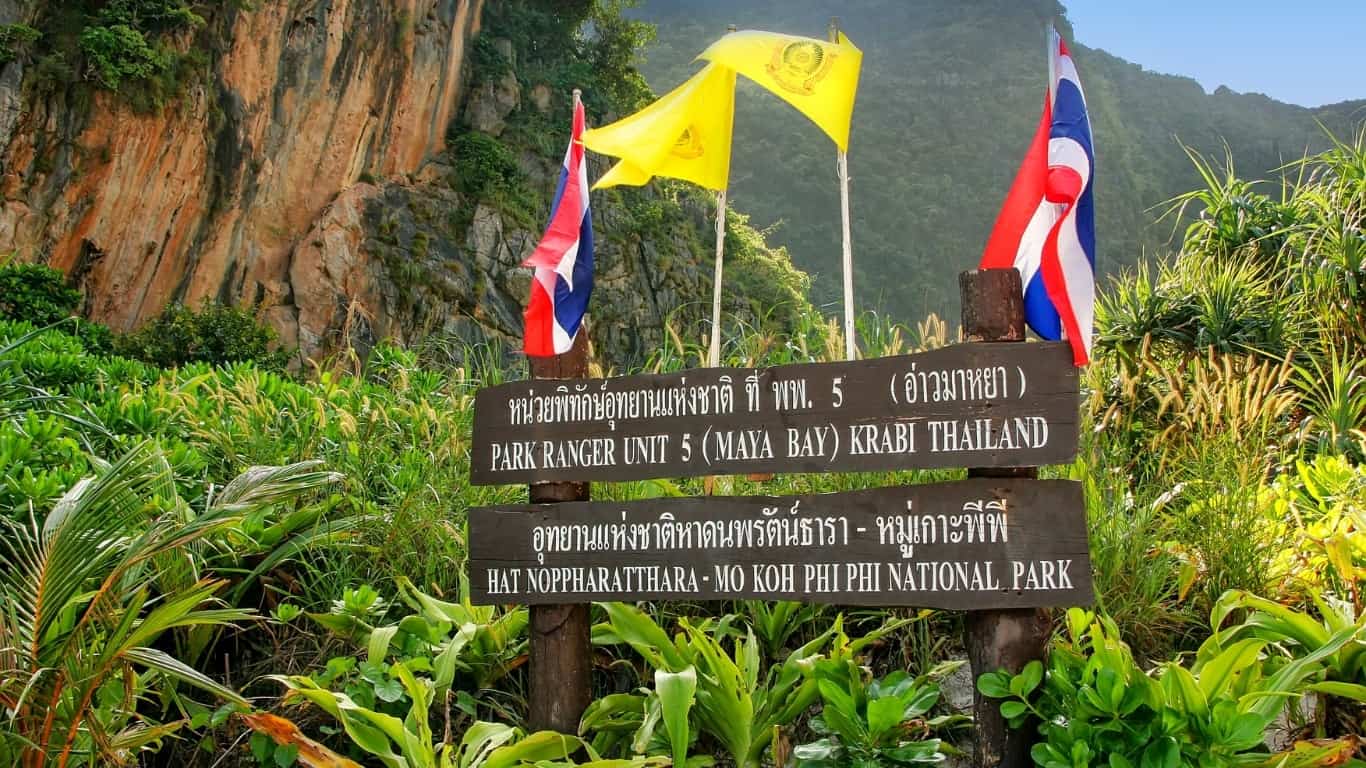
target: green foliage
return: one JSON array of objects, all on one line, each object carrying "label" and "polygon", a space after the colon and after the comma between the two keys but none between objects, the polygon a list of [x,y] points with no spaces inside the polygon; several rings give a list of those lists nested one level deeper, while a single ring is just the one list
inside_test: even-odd
[{"label": "green foliage", "polygon": [[1283,701],[1314,689],[1332,657],[1352,642],[1359,629],[1350,626],[1328,637],[1312,651],[1285,663],[1270,664],[1265,659],[1266,640],[1249,637],[1221,645],[1214,637],[1204,643],[1188,667],[1172,661],[1147,674],[1136,662],[1113,622],[1074,608],[1068,611],[1066,635],[1055,640],[1047,667],[1034,660],[1015,676],[1001,670],[978,678],[978,689],[986,696],[1002,699],[1001,712],[1016,728],[1033,722],[1042,738],[1031,752],[1035,764],[1047,768],[1072,768],[1076,766],[1233,766],[1259,762],[1267,757],[1262,735],[1283,706]]},{"label": "green foliage", "polygon": [[523,181],[515,153],[495,137],[479,132],[469,132],[458,135],[453,142],[453,156],[458,165],[457,188],[462,192],[480,198],[497,193],[505,193],[518,187]]},{"label": "green foliage", "polygon": [[809,279],[806,274],[794,268],[786,249],[770,248],[766,241],[766,235],[748,226],[749,217],[729,210],[727,216],[724,286],[726,291],[748,302],[750,313],[771,327],[785,329],[795,327],[800,315],[811,310],[807,298]]},{"label": "green foliage", "polygon": [[[598,732],[594,744],[614,744],[621,735],[629,735],[635,753],[681,755],[695,734],[706,734],[740,766],[757,766],[776,729],[794,722],[819,696],[815,667],[822,658],[846,662],[889,633],[908,624],[909,620],[889,621],[861,638],[851,640],[844,632],[843,616],[837,616],[829,627],[765,670],[759,644],[752,629],[739,629],[735,615],[697,621],[679,619],[680,633],[672,639],[654,620],[638,608],[625,604],[605,603],[607,622],[594,627],[595,644],[629,644],[655,672],[655,689],[603,699],[585,712],[579,732]],[[659,738],[657,727],[663,721],[668,738]]]},{"label": "green foliage", "polygon": [[290,356],[284,349],[271,349],[276,339],[273,329],[257,321],[252,312],[236,307],[217,304],[206,304],[196,311],[183,306],[172,306],[137,331],[116,340],[116,349],[120,354],[164,368],[183,366],[192,363],[222,364],[251,361],[265,369],[282,370]]},{"label": "green foliage", "polygon": [[1306,594],[1316,602],[1322,595],[1339,596],[1362,611],[1366,597],[1366,495],[1366,466],[1353,465],[1340,456],[1320,454],[1312,462],[1298,461],[1293,472],[1287,472],[1263,492],[1262,502],[1268,517],[1268,525],[1285,531],[1290,543],[1279,552],[1272,572],[1283,580],[1277,592],[1304,603]]},{"label": "green foliage", "polygon": [[189,717],[159,723],[139,710],[138,701],[157,694],[174,702],[176,683],[186,683],[241,707],[245,699],[159,647],[163,636],[206,629],[249,618],[251,612],[218,606],[216,599],[227,582],[192,567],[173,553],[189,551],[238,527],[259,510],[315,487],[312,478],[280,483],[278,473],[258,472],[237,478],[216,501],[197,514],[178,495],[169,461],[151,442],[143,442],[112,463],[98,462],[95,475],[74,483],[43,518],[21,524],[0,520],[6,531],[0,542],[0,595],[8,609],[0,617],[0,699],[12,716],[0,736],[10,754],[26,761],[93,764],[147,749],[189,722]]},{"label": "green foliage", "polygon": [[48,266],[36,264],[5,263],[0,265],[0,319],[26,321],[38,326],[50,325],[72,316],[80,305],[83,296],[79,291],[67,285],[63,273]]},{"label": "green foliage", "polygon": [[[0,260],[0,319],[25,322],[38,326],[45,326],[71,319],[77,312],[83,298],[81,292],[67,285],[65,277],[60,271],[44,265],[13,263]],[[113,334],[103,325],[72,319],[66,330],[79,338],[85,350],[94,354],[107,353],[113,349]]]},{"label": "green foliage", "polygon": [[[555,93],[563,94],[581,88],[586,107],[596,117],[607,113],[626,114],[639,108],[650,99],[650,90],[636,68],[642,48],[654,38],[653,26],[628,17],[624,12],[636,4],[628,0],[575,0],[566,3],[547,0],[521,0],[485,6],[485,37],[508,39],[518,54],[517,75],[524,85],[547,83]],[[502,56],[479,51],[476,43],[474,75],[477,81],[498,79],[508,71]],[[568,121],[570,103],[565,99],[556,106],[553,125],[559,126]],[[513,121],[534,120],[535,109],[522,109]]]},{"label": "green foliage", "polygon": [[499,79],[512,70],[512,64],[498,49],[492,36],[487,32],[482,32],[471,41],[470,53],[472,70],[478,73],[483,80],[495,80]]},{"label": "green foliage", "polygon": [[[396,661],[388,669],[396,688],[409,702],[405,716],[389,715],[356,702],[348,694],[325,690],[308,676],[273,676],[290,689],[290,697],[306,700],[340,722],[348,739],[363,752],[372,755],[388,768],[575,768],[659,768],[665,761],[642,758],[602,762],[589,746],[575,736],[546,731],[526,734],[519,729],[501,723],[477,721],[467,727],[458,743],[452,742],[449,728],[439,743],[435,743],[430,721],[432,705],[441,698],[439,683],[417,673],[422,667]],[[570,758],[581,750],[587,750],[590,760],[579,764]]]},{"label": "green foliage", "polygon": [[345,591],[329,612],[310,614],[313,620],[366,650],[365,659],[358,664],[352,653],[331,658],[322,672],[311,677],[319,688],[337,691],[363,707],[396,715],[411,705],[411,697],[397,676],[396,665],[430,675],[434,694],[440,701],[454,701],[459,713],[456,726],[475,716],[480,709],[507,719],[514,716],[495,698],[485,697],[526,660],[528,610],[524,607],[506,610],[470,605],[467,594],[458,602],[444,601],[420,591],[404,579],[399,580],[400,596],[411,612],[393,624],[380,624],[389,606],[370,586]]},{"label": "green foliage", "polygon": [[80,38],[80,48],[87,58],[88,65],[101,85],[116,92],[126,80],[148,80],[169,70],[172,65],[172,54],[167,50],[150,44],[142,33],[124,24],[116,24],[111,26],[92,26],[83,31]]},{"label": "green foliage", "polygon": [[41,38],[41,33],[32,27],[21,23],[0,25],[0,68],[26,54],[32,43]]},{"label": "green foliage", "polygon": [[[1086,46],[1086,29],[1073,33],[1063,3],[1055,0],[979,3],[908,3],[901,0],[872,0],[839,8],[841,28],[865,53],[852,125],[849,157],[856,292],[860,308],[875,308],[904,322],[931,313],[957,317],[956,274],[975,265],[1037,122],[1047,80],[1039,30],[1053,19],[1068,42],[1085,88],[1099,159],[1096,193],[1099,274],[1113,275],[1166,248],[1174,227],[1182,230],[1188,222],[1156,223],[1163,202],[1202,182],[1177,140],[1203,153],[1222,153],[1226,143],[1239,167],[1259,178],[1310,152],[1332,147],[1316,121],[1342,132],[1361,119],[1360,101],[1334,108],[1308,109],[1222,88],[1211,94],[1190,78],[1160,74]],[[835,151],[828,137],[787,104],[742,78],[737,91],[731,198],[763,229],[776,227],[770,242],[788,249],[799,268],[812,275],[816,304],[837,303],[840,295],[839,197],[834,170]],[[633,16],[658,25],[658,40],[646,49],[642,69],[656,92],[667,92],[697,70],[696,56],[730,25],[824,38],[832,11],[828,6],[768,0],[696,0],[686,3],[643,3]],[[1245,216],[1239,241],[1275,230],[1286,214],[1277,195],[1261,196],[1259,188],[1210,217],[1211,223]],[[1273,251],[1277,237],[1259,240],[1260,248]],[[1186,213],[1199,215],[1195,202]]]},{"label": "green foliage", "polygon": [[927,737],[932,733],[967,718],[951,716],[927,717],[941,695],[939,687],[931,678],[948,672],[962,661],[914,678],[900,670],[880,679],[868,680],[864,669],[848,659],[817,661],[817,679],[823,705],[822,716],[811,719],[811,729],[824,738],[793,748],[796,768],[845,768],[849,766],[927,764],[945,760],[941,739]]},{"label": "green foliage", "polygon": [[137,109],[145,112],[160,108],[169,99],[179,94],[192,77],[202,76],[208,65],[207,52],[193,46],[183,52],[175,48],[168,36],[201,28],[206,23],[187,0],[80,0],[76,2],[42,6],[37,22],[42,36],[35,48],[39,83],[52,90],[68,89],[86,80],[101,88],[118,92]]}]

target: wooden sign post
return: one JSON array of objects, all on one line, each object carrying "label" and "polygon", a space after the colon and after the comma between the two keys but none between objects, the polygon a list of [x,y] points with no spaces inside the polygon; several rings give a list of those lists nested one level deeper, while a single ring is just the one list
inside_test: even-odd
[{"label": "wooden sign post", "polygon": [[[1031,660],[1045,658],[1052,623],[1047,611],[1037,607],[974,611],[965,616],[966,644],[973,681],[981,674],[1004,668],[1016,674]],[[965,271],[959,276],[963,333],[970,342],[1025,342],[1025,324],[1021,276],[1015,268]],[[973,685],[975,730],[973,764],[977,768],[1023,768],[1033,764],[1029,752],[1034,741],[1030,727],[1013,732],[1000,714],[998,701],[986,697]],[[1008,468],[981,467],[969,469],[969,478],[1038,478],[1037,467]]]},{"label": "wooden sign post", "polygon": [[[581,716],[591,700],[591,623],[588,602],[533,605],[530,609],[529,672],[529,726],[534,730],[554,730],[563,733],[576,733]],[[527,357],[532,379],[571,379],[588,376],[587,329],[582,328],[568,353],[551,357]],[[587,501],[590,497],[590,483],[577,481],[534,482],[529,485],[529,499],[534,504],[552,504]]]}]

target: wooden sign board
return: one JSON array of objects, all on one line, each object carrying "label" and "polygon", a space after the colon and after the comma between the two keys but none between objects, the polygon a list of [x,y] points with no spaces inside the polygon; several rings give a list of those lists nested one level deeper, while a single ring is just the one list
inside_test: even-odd
[{"label": "wooden sign board", "polygon": [[910,355],[857,361],[790,365],[766,369],[697,369],[678,373],[581,380],[531,380],[484,389],[476,394],[471,476],[473,484],[611,481],[722,474],[871,471],[940,467],[999,467],[1036,466],[1070,461],[1077,452],[1079,385],[1069,346],[1063,343],[971,343]]},{"label": "wooden sign board", "polygon": [[855,605],[906,606],[962,610],[1085,605],[1093,601],[1085,512],[1079,483],[1061,480],[973,479],[962,481],[839,493],[781,497],[666,498],[629,502],[578,502],[471,509],[469,513],[470,596],[475,604],[536,604],[598,601],[764,599]]}]

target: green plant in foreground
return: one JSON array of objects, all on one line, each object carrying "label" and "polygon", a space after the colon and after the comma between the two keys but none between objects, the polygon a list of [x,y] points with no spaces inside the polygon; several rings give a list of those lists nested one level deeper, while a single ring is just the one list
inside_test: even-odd
[{"label": "green plant in foreground", "polygon": [[[1269,648],[1282,649],[1285,659],[1297,659],[1322,653],[1346,632],[1351,640],[1322,656],[1322,679],[1307,685],[1305,689],[1346,701],[1366,704],[1366,613],[1357,613],[1351,603],[1327,599],[1316,592],[1309,594],[1322,618],[1317,619],[1308,614],[1241,590],[1230,590],[1216,604],[1211,617],[1211,625],[1215,630],[1210,642],[1221,648],[1227,648],[1249,638],[1265,641]],[[1229,618],[1239,612],[1246,614],[1239,624],[1221,628]]]},{"label": "green plant in foreground", "polygon": [[[982,694],[1003,700],[1000,713],[1017,729],[1034,719],[1042,739],[1030,752],[1035,763],[1046,768],[1084,768],[1088,766],[1171,768],[1180,765],[1208,767],[1251,765],[1283,765],[1266,752],[1262,736],[1287,701],[1315,688],[1331,658],[1356,639],[1357,631],[1353,626],[1332,634],[1312,651],[1284,663],[1265,664],[1266,640],[1250,636],[1221,646],[1214,637],[1203,644],[1189,668],[1170,661],[1148,674],[1136,664],[1112,621],[1075,608],[1067,613],[1067,635],[1053,643],[1047,672],[1040,662],[1031,662],[1016,676],[1003,671],[981,675],[977,684]],[[1288,761],[1285,766],[1314,764]]]},{"label": "green plant in foreground", "polygon": [[[415,676],[404,663],[394,663],[391,671],[401,683],[411,703],[406,717],[400,718],[359,705],[346,694],[323,689],[307,676],[272,677],[290,688],[289,696],[303,698],[326,712],[341,724],[348,738],[358,747],[377,758],[387,768],[512,768],[516,766],[536,765],[540,768],[577,765],[599,768],[639,768],[662,765],[663,761],[644,758],[621,761],[600,761],[587,744],[575,736],[543,731],[525,735],[520,730],[504,724],[479,721],[469,727],[458,744],[451,743],[448,737],[436,744],[429,720],[436,687],[432,680]],[[590,762],[578,764],[569,759],[580,750],[588,751]]]},{"label": "green plant in foreground", "polygon": [[[167,632],[248,619],[250,612],[216,606],[214,598],[225,582],[194,574],[194,562],[177,559],[179,551],[234,523],[238,510],[222,507],[191,516],[176,493],[170,466],[154,445],[143,443],[72,487],[41,520],[23,525],[0,521],[0,606],[0,701],[7,718],[0,736],[0,762],[25,767],[124,764],[188,723],[188,717],[161,723],[138,709],[144,698],[157,694],[173,701],[176,683],[188,683],[234,705],[247,705],[239,695],[156,647]],[[178,565],[188,569],[168,587],[169,575]]]},{"label": "green plant in foreground", "polygon": [[963,662],[946,665],[914,679],[901,670],[880,679],[867,681],[864,670],[850,659],[820,661],[816,664],[818,685],[824,705],[821,715],[811,721],[811,729],[825,738],[793,748],[796,768],[839,768],[894,764],[936,763],[946,759],[941,739],[928,737],[932,733],[968,719],[964,716],[926,717],[941,696],[939,686],[931,678],[948,672]]},{"label": "green plant in foreground", "polygon": [[635,606],[619,603],[603,603],[609,621],[594,628],[594,642],[600,644],[628,643],[655,671],[655,688],[643,694],[622,694],[597,701],[584,713],[579,732],[600,731],[612,737],[630,733],[634,752],[652,752],[663,746],[655,731],[662,721],[665,725],[668,749],[680,765],[687,746],[699,732],[712,737],[740,768],[756,768],[777,727],[793,723],[819,696],[814,666],[822,659],[851,660],[864,648],[911,620],[893,621],[860,638],[850,640],[843,632],[843,616],[836,616],[829,628],[762,673],[760,645],[752,629],[739,630],[733,615],[697,623],[681,618],[681,632],[673,639],[651,618]]}]

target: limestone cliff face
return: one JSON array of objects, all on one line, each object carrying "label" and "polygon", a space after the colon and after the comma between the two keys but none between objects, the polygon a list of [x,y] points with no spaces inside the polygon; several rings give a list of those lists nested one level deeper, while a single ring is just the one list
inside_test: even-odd
[{"label": "limestone cliff face", "polygon": [[[386,337],[408,344],[433,333],[467,343],[497,338],[516,348],[530,273],[519,265],[539,238],[556,184],[569,112],[569,94],[548,84],[554,65],[538,50],[520,69],[513,41],[484,26],[488,18],[517,22],[527,6],[480,0],[256,0],[249,10],[214,10],[194,38],[174,42],[214,50],[206,76],[170,104],[152,113],[136,112],[117,94],[96,90],[93,98],[23,87],[19,61],[0,70],[0,251],[59,267],[87,294],[86,314],[119,330],[130,330],[174,302],[192,305],[208,300],[251,306],[305,359],[349,345],[363,352]],[[610,366],[641,362],[664,343],[668,319],[691,341],[700,341],[710,290],[709,206],[701,198],[654,187],[593,194],[597,250],[596,287],[589,325],[597,356]],[[750,247],[755,285],[800,284],[783,253]],[[730,309],[752,319],[770,311],[736,295]],[[746,256],[738,252],[726,269],[744,274]],[[16,15],[16,0],[0,0],[0,14]],[[541,0],[543,14],[559,12],[553,0]]]},{"label": "limestone cliff face", "polygon": [[90,315],[118,329],[129,329],[174,301],[192,303],[206,299],[262,304],[288,344],[299,341],[291,264],[299,241],[329,205],[362,178],[388,178],[411,172],[444,147],[445,130],[460,107],[466,45],[478,31],[482,0],[278,0],[209,18],[212,32],[227,42],[213,66],[213,78],[155,114],[137,114],[114,94],[99,93],[93,105],[71,105],[61,95],[23,104],[0,156],[0,251],[15,251],[70,272],[88,293]]}]

